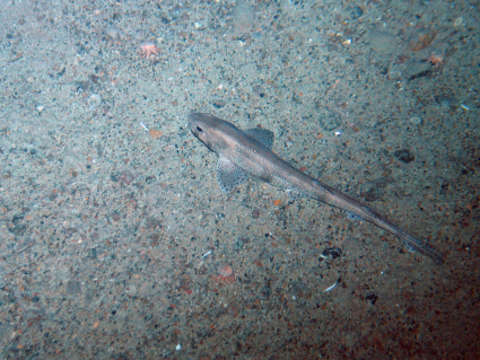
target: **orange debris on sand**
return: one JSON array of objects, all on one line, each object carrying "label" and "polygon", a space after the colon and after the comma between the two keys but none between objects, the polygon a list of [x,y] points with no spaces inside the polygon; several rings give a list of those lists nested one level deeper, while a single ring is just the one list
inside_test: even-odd
[{"label": "orange debris on sand", "polygon": [[158,55],[159,51],[159,48],[153,43],[149,42],[141,44],[140,47],[140,52],[143,57],[148,58]]},{"label": "orange debris on sand", "polygon": [[218,269],[218,275],[214,278],[219,282],[225,283],[229,284],[235,282],[236,278],[233,269],[230,265],[226,264],[222,264]]},{"label": "orange debris on sand", "polygon": [[149,135],[154,139],[156,139],[162,136],[163,134],[164,133],[160,130],[156,129],[150,129],[149,131]]}]

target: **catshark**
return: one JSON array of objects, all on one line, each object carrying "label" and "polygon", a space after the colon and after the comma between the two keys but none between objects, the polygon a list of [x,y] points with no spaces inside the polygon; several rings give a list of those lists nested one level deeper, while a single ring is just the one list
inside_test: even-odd
[{"label": "catshark", "polygon": [[443,263],[443,257],[438,251],[423,241],[409,234],[371,208],[363,204],[359,201],[327,185],[295,168],[272,152],[273,140],[273,132],[262,128],[256,128],[242,131],[231,123],[209,114],[193,112],[189,116],[189,126],[193,134],[209,149],[218,155],[217,178],[222,190],[228,193],[251,176],[262,180],[285,189],[291,189],[305,196],[352,213],[369,222],[397,236],[410,251],[416,251],[431,258],[437,264]]}]

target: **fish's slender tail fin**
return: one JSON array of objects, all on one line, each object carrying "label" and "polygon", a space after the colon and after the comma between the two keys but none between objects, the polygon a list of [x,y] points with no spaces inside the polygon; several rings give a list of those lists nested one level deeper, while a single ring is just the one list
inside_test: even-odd
[{"label": "fish's slender tail fin", "polygon": [[404,244],[408,249],[410,251],[414,252],[418,252],[431,258],[436,264],[440,265],[444,263],[444,259],[442,254],[437,250],[425,242],[414,237],[402,231],[400,231],[397,235]]},{"label": "fish's slender tail fin", "polygon": [[390,232],[398,237],[411,252],[418,252],[431,258],[437,264],[443,264],[444,260],[443,255],[427,243],[403,231],[396,225],[372,209],[353,198],[316,180],[313,180],[314,190],[310,191],[316,196],[314,198],[318,200],[347,211],[359,216],[365,220],[370,222],[381,228]]}]

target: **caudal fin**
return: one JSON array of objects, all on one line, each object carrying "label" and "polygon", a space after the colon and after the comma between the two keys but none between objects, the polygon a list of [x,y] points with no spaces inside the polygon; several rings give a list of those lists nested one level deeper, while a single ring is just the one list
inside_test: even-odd
[{"label": "caudal fin", "polygon": [[439,265],[443,264],[444,260],[442,254],[438,251],[425,242],[415,238],[412,236],[402,231],[398,236],[404,243],[407,248],[411,251],[416,251],[431,258],[435,263]]}]

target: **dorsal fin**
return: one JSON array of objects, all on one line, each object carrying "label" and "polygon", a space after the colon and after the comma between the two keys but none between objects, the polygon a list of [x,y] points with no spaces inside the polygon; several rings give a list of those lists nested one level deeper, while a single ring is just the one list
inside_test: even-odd
[{"label": "dorsal fin", "polygon": [[254,139],[259,142],[268,149],[272,150],[274,139],[274,133],[271,131],[266,129],[260,128],[253,128],[251,129],[245,130],[245,133],[250,137]]}]

